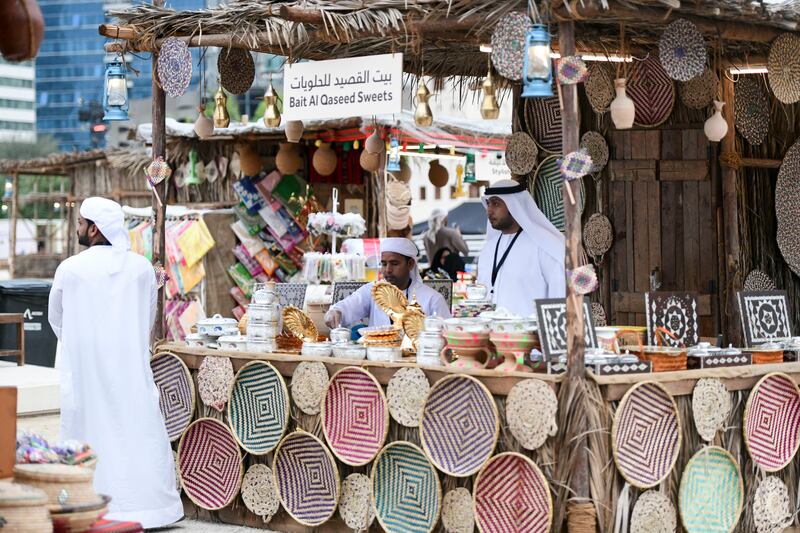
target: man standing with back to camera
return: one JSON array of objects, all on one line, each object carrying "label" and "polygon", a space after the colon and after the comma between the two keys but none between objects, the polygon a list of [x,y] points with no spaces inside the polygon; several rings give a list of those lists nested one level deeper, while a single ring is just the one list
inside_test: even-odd
[{"label": "man standing with back to camera", "polygon": [[170,525],[183,517],[182,503],[176,489],[173,457],[166,429],[159,410],[159,396],[149,363],[151,330],[156,314],[157,286],[153,267],[145,258],[131,251],[121,205],[108,199],[93,197],[82,202],[77,228],[79,243],[89,248],[63,261],[56,271],[49,302],[49,321],[60,343],[61,438],[89,443],[98,456],[94,482],[96,492],[110,496],[108,519],[140,522],[145,529]]}]

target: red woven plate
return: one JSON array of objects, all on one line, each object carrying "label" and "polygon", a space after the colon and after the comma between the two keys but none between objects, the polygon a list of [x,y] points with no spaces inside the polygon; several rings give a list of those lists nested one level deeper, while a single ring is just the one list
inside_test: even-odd
[{"label": "red woven plate", "polygon": [[744,437],[747,448],[754,462],[768,472],[774,472],[782,469],[791,462],[800,444],[800,435],[798,431],[800,424],[800,392],[794,382],[789,376],[779,373],[765,375],[754,387],[747,402],[744,415]]},{"label": "red woven plate", "polygon": [[627,84],[626,92],[635,103],[635,123],[640,126],[651,127],[657,126],[665,122],[670,115],[674,106],[675,96],[674,84],[655,55],[651,55],[643,61],[634,60],[630,75]]},{"label": "red woven plate", "polygon": [[201,418],[191,424],[181,438],[178,451],[179,473],[183,488],[191,500],[202,509],[217,510],[229,505],[239,491],[243,474],[242,459],[237,443],[227,427],[219,421],[209,418]]}]

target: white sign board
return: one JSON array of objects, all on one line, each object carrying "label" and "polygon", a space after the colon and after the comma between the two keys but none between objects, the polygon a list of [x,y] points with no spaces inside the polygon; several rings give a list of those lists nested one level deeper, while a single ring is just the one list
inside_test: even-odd
[{"label": "white sign board", "polygon": [[402,73],[403,57],[401,53],[290,64],[284,67],[284,80],[283,113],[286,120],[315,120],[401,113],[402,107]]},{"label": "white sign board", "polygon": [[512,173],[506,164],[504,152],[489,152],[485,155],[476,152],[475,163],[476,178],[480,181],[487,181],[491,184],[503,179],[512,179]]}]

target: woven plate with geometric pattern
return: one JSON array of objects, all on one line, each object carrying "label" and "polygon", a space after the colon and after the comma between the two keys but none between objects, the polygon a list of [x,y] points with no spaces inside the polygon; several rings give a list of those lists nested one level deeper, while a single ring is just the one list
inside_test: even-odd
[{"label": "woven plate with geometric pattern", "polygon": [[622,399],[615,414],[612,427],[612,442],[614,461],[626,481],[637,488],[644,489],[655,486],[668,476],[677,460],[681,445],[681,426],[676,404],[673,399],[662,385],[652,382],[642,382],[631,388]]},{"label": "woven plate with geometric pattern", "polygon": [[658,59],[652,55],[642,61],[634,60],[626,89],[627,94],[635,103],[635,124],[645,127],[654,127],[660,125],[668,119],[672,111],[675,100],[675,90],[673,81],[667,74]]},{"label": "woven plate with geometric pattern", "polygon": [[477,472],[493,453],[499,434],[499,419],[496,405],[490,392],[480,381],[468,375],[450,375],[441,379],[432,387],[424,406],[420,427],[421,442],[426,454],[437,468],[446,474],[456,477],[467,477]]},{"label": "woven plate with geometric pattern", "polygon": [[283,435],[289,420],[289,395],[285,382],[277,370],[270,363],[259,361],[252,361],[240,369],[231,388],[228,406],[228,421],[236,439],[245,450],[254,455],[262,455],[270,452],[276,447]]},{"label": "woven plate with geometric pattern", "polygon": [[427,533],[432,532],[438,521],[442,499],[440,482],[436,471],[420,448],[407,441],[395,441],[383,448],[376,458],[372,469],[371,476],[373,505],[380,524],[387,533]]},{"label": "woven plate with geometric pattern", "polygon": [[780,167],[775,189],[775,210],[778,227],[776,239],[782,255],[793,272],[800,277],[800,236],[798,232],[800,228],[800,202],[797,192],[800,181],[800,141],[795,141],[785,154]]},{"label": "woven plate with geometric pattern", "polygon": [[[562,125],[562,116],[558,96],[540,98],[525,98],[525,105],[526,121],[530,129],[531,136],[543,150],[552,153],[560,153],[562,149],[562,139],[561,135]],[[557,92],[554,87],[553,92]]]},{"label": "woven plate with geometric pattern", "polygon": [[218,510],[230,504],[238,492],[241,484],[243,473],[241,452],[236,441],[227,426],[217,420],[210,418],[201,418],[192,423],[181,438],[178,450],[179,473],[184,491],[195,504],[206,510]]},{"label": "woven plate with geometric pattern", "polygon": [[324,435],[332,451],[340,461],[352,466],[364,465],[373,459],[383,446],[389,427],[389,415],[385,396],[379,382],[367,371],[357,367],[348,367],[337,372],[330,380],[322,405],[321,418]]},{"label": "woven plate with geometric pattern", "polygon": [[659,47],[659,56],[660,62],[670,77],[676,80],[685,82],[702,74],[706,65],[707,53],[703,36],[692,21],[684,19],[677,19],[668,25],[660,38]]},{"label": "woven plate with geometric pattern", "polygon": [[319,439],[307,432],[299,430],[286,436],[276,448],[272,469],[281,502],[289,515],[302,525],[315,527],[327,521],[334,513],[340,497],[340,482],[338,470],[334,458]]},{"label": "woven plate with geometric pattern", "polygon": [[177,440],[192,420],[196,401],[194,384],[190,373],[184,362],[173,354],[164,352],[152,359],[150,363],[154,380],[159,392],[159,407],[171,442]]},{"label": "woven plate with geometric pattern", "polygon": [[752,459],[758,466],[768,472],[775,472],[782,469],[791,462],[800,445],[800,390],[790,377],[781,373],[772,373],[763,377],[753,389],[749,397],[744,411],[743,430],[745,443]]},{"label": "woven plate with geometric pattern", "polygon": [[[563,232],[565,228],[564,208],[562,192],[564,180],[561,174],[559,156],[550,156],[542,161],[536,171],[531,192],[537,205],[558,230]],[[581,180],[581,190],[580,197],[576,198],[582,213],[584,206],[585,198],[583,181]]]},{"label": "woven plate with geometric pattern", "polygon": [[692,457],[684,469],[679,490],[679,510],[684,527],[691,533],[698,532],[732,532],[740,518],[744,497],[744,487],[738,464],[731,454],[722,448],[712,446],[703,448]]},{"label": "woven plate with geometric pattern", "polygon": [[475,481],[474,496],[475,518],[480,531],[484,533],[528,532],[533,533],[544,533],[550,530],[553,517],[553,507],[549,484],[537,465],[529,457],[513,452],[506,452],[494,456],[479,473]]}]

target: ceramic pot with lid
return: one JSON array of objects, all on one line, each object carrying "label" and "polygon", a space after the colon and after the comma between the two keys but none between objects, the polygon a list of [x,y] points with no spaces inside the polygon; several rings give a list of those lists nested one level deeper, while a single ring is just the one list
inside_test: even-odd
[{"label": "ceramic pot with lid", "polygon": [[223,350],[238,351],[245,351],[247,347],[247,337],[239,335],[226,335],[218,338],[219,349]]},{"label": "ceramic pot with lid", "polygon": [[238,322],[236,319],[223,317],[219,314],[212,316],[214,317],[198,321],[197,326],[198,333],[213,337],[219,337],[225,335],[235,335],[238,331]]}]

